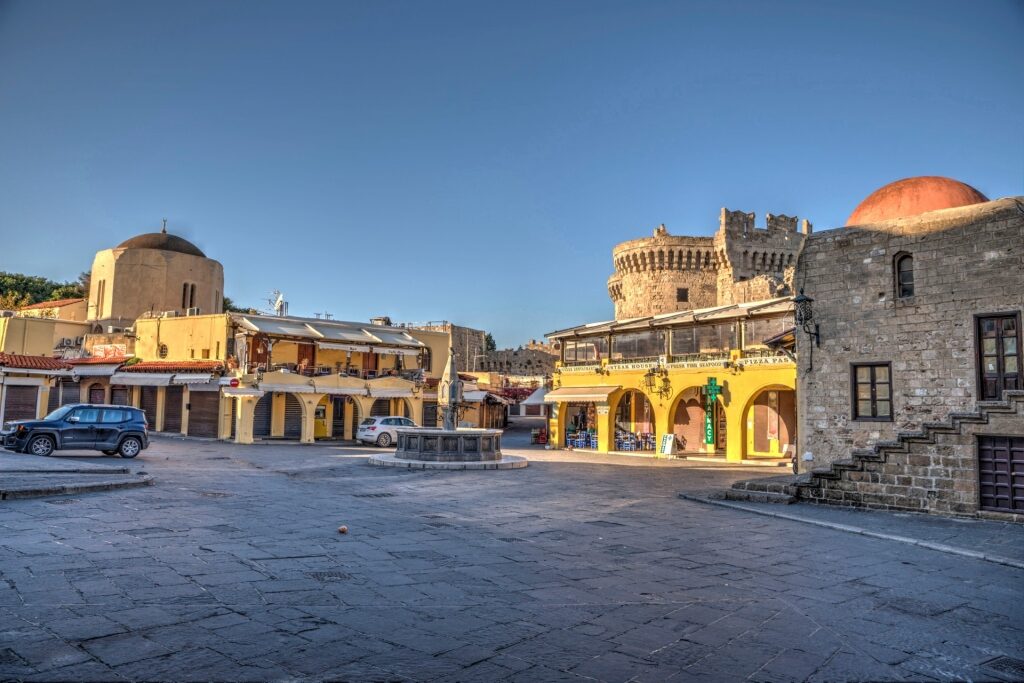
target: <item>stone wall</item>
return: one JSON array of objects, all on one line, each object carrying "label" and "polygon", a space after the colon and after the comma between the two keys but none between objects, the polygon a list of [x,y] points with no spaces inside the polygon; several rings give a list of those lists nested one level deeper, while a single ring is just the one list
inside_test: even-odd
[{"label": "stone wall", "polygon": [[754,214],[722,208],[720,218],[720,227],[713,240],[721,266],[718,272],[719,305],[754,301],[793,294],[793,278],[796,262],[807,235],[811,233],[812,225],[806,220],[802,221],[798,230],[798,217],[766,214],[766,228],[755,228]]},{"label": "stone wall", "polygon": [[[952,412],[972,411],[978,398],[974,315],[1022,310],[1024,303],[1024,215],[1013,198],[965,207],[938,211],[876,224],[827,231],[808,237],[797,265],[796,279],[814,301],[814,318],[820,326],[820,348],[814,348],[811,338],[798,330],[799,382],[799,453],[813,455],[813,461],[801,461],[801,470],[820,467],[850,456],[851,450],[894,439],[898,432],[918,430],[923,423],[942,421]],[[893,420],[889,422],[865,422],[852,420],[851,369],[852,362],[892,362]],[[914,257],[914,297],[895,299],[894,258],[904,252]]]},{"label": "stone wall", "polygon": [[521,348],[517,349],[502,349],[488,352],[482,364],[478,369],[510,375],[529,376],[541,376],[553,374],[558,357],[550,352],[534,349]]}]

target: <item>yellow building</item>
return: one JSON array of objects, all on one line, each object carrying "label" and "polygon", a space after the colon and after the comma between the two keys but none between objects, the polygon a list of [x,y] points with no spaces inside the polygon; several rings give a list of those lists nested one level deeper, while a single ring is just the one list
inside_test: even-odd
[{"label": "yellow building", "polygon": [[790,353],[778,345],[793,326],[791,299],[783,298],[577,326],[546,335],[561,346],[552,389],[544,399],[553,405],[549,441],[553,447],[589,448],[601,452],[640,452],[724,458],[732,462],[753,458],[791,458],[796,440],[796,366]]},{"label": "yellow building", "polygon": [[21,307],[18,311],[18,316],[78,321],[85,321],[87,317],[87,300],[83,298],[70,298],[65,299],[46,301]]}]

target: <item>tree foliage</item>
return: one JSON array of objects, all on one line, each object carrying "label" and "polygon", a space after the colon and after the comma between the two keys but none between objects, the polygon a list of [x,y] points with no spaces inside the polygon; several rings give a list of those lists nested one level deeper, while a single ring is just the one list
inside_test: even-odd
[{"label": "tree foliage", "polygon": [[496,342],[491,333],[485,333],[485,351],[489,352],[496,350]]},{"label": "tree foliage", "polygon": [[56,282],[40,276],[25,275],[18,273],[0,272],[0,308],[10,309],[51,300],[84,297],[88,294],[82,285],[81,276],[78,282]]}]

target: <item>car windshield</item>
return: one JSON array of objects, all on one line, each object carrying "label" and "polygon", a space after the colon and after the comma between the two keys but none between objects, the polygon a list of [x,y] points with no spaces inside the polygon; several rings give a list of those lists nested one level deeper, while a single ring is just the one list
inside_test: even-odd
[{"label": "car windshield", "polygon": [[362,421],[361,425],[363,426],[375,424],[376,421],[375,418],[367,418]]},{"label": "car windshield", "polygon": [[47,415],[44,419],[47,420],[59,420],[65,417],[71,410],[75,406],[71,405],[66,405],[58,408]]}]

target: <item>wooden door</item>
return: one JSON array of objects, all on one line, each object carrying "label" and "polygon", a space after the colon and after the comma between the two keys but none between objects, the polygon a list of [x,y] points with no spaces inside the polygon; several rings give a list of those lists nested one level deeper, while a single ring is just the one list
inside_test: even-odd
[{"label": "wooden door", "polygon": [[1022,388],[1021,372],[1020,325],[1020,314],[993,316],[978,316],[977,321],[977,350],[979,374],[979,400],[1000,400],[1004,391]]},{"label": "wooden door", "polygon": [[312,344],[299,343],[297,346],[297,364],[302,367],[306,368],[310,370],[315,367],[315,346]]},{"label": "wooden door", "polygon": [[189,395],[189,408],[188,435],[212,438],[217,438],[220,413],[220,392],[191,391]]},{"label": "wooden door", "polygon": [[183,391],[183,386],[168,386],[166,389],[163,432],[181,432],[181,426]]},{"label": "wooden door", "polygon": [[1024,436],[978,436],[979,486],[979,502],[982,509],[1006,512],[1024,512]]},{"label": "wooden door", "polygon": [[34,386],[8,385],[6,389],[6,394],[4,410],[4,421],[13,420],[28,420],[36,418],[36,409],[38,393],[38,388]]},{"label": "wooden door", "polygon": [[95,383],[89,387],[88,398],[89,403],[94,404],[105,404],[105,391],[103,385],[98,383]]}]

